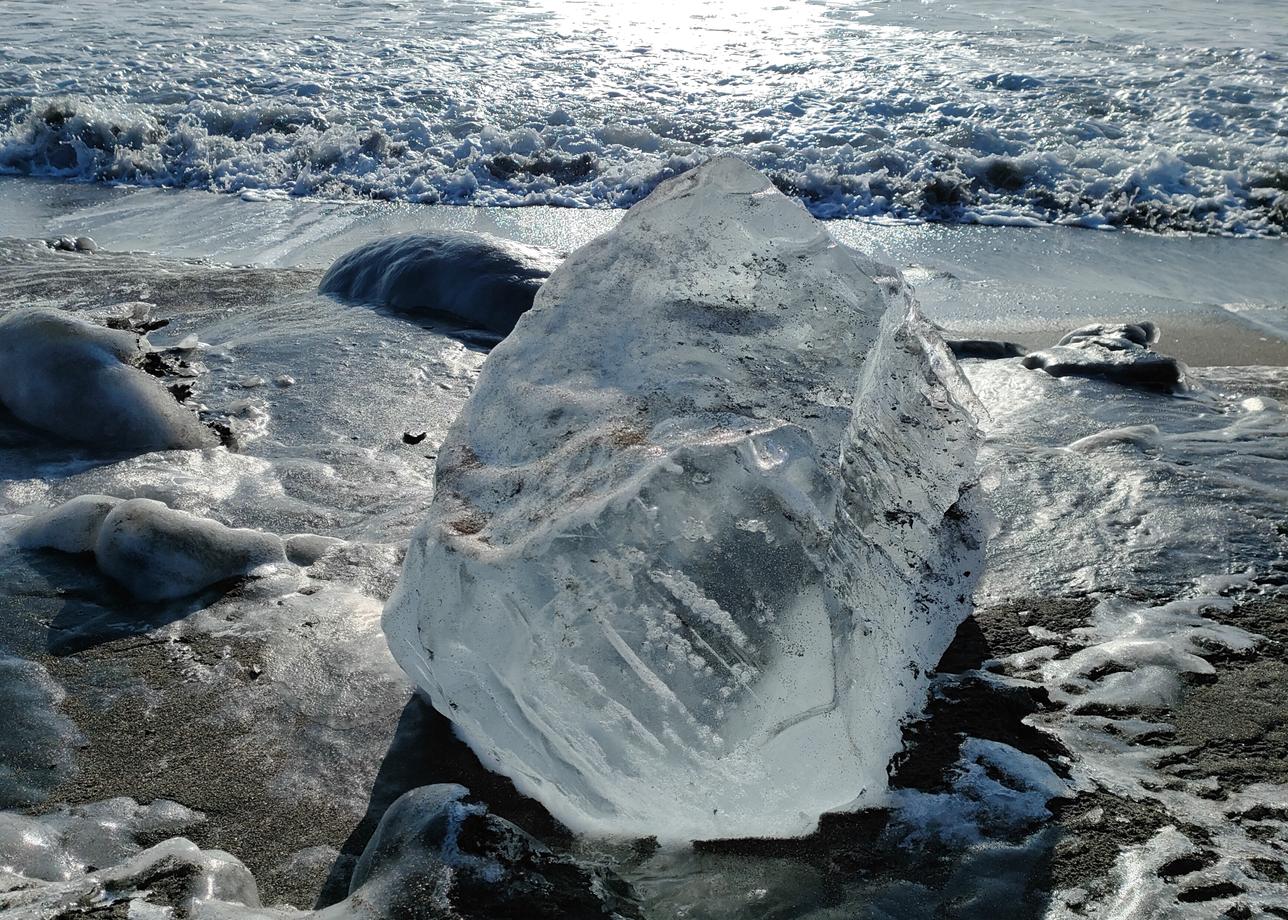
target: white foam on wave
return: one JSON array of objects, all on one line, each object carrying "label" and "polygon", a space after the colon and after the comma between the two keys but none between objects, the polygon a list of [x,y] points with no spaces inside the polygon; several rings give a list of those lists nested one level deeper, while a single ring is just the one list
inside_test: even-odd
[{"label": "white foam on wave", "polygon": [[[252,202],[276,194],[498,205],[628,206],[664,179],[722,152],[739,154],[822,217],[878,216],[1019,225],[1043,222],[1256,235],[1281,235],[1288,210],[1287,106],[1281,93],[1288,62],[1271,29],[1257,31],[1255,6],[1211,22],[1203,4],[1181,4],[1167,24],[1134,22],[1132,3],[1113,21],[1051,21],[1044,4],[1028,3],[1002,17],[980,0],[948,9],[892,4],[872,11],[725,3],[693,16],[666,16],[665,7],[605,3],[517,7],[491,2],[431,14],[359,3],[344,20],[322,12],[266,23],[206,2],[160,31],[143,21],[122,25],[91,10],[73,21],[38,10],[12,24],[0,71],[0,172],[238,192]],[[46,54],[51,34],[86,53]],[[272,70],[244,60],[248,43],[261,48]],[[131,69],[127,90],[117,76],[121,65]]]}]

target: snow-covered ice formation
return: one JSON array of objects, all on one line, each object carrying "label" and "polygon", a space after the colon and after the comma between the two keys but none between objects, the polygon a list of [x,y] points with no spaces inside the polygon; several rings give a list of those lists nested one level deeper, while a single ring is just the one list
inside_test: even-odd
[{"label": "snow-covered ice formation", "polygon": [[900,746],[900,720],[920,702],[926,679],[965,613],[982,552],[973,489],[977,440],[970,393],[942,341],[921,316],[897,273],[837,244],[820,224],[745,163],[723,157],[667,183],[629,212],[617,228],[574,252],[540,290],[534,307],[485,364],[476,389],[439,452],[435,504],[411,543],[401,582],[386,609],[385,625],[395,657],[487,765],[507,775],[576,831],[615,835],[653,835],[663,840],[805,834],[824,811],[883,799],[887,763]]},{"label": "snow-covered ice formation", "polygon": [[106,449],[144,451],[208,447],[218,443],[215,434],[200,423],[196,415],[179,405],[158,381],[132,365],[143,357],[147,342],[133,332],[97,327],[71,314],[48,308],[17,309],[0,317],[0,403],[21,422],[69,441],[96,444]]},{"label": "snow-covered ice formation", "polygon": [[1151,350],[1160,338],[1158,328],[1152,321],[1128,324],[1095,323],[1078,328],[1065,335],[1055,346],[1026,355],[1022,363],[1028,369],[1040,369],[1053,376],[1101,376],[1122,384],[1162,387],[1184,386],[1185,381],[1185,365],[1177,359]]},{"label": "snow-covered ice formation", "polygon": [[[169,507],[156,500],[137,498],[124,501],[108,496],[84,494],[26,522],[16,535],[20,545],[29,549],[53,549],[65,552],[93,552],[99,569],[142,600],[168,600],[190,595],[221,582],[253,575],[271,574],[291,568],[283,540],[277,535],[244,528],[230,528],[221,523]],[[299,534],[295,539],[302,553],[309,545]]]},{"label": "snow-covered ice formation", "polygon": [[77,496],[46,512],[38,514],[23,524],[16,534],[16,541],[20,547],[27,549],[48,549],[71,554],[94,552],[104,519],[120,504],[120,499],[105,495],[87,494]]},{"label": "snow-covered ice formation", "polygon": [[320,292],[405,312],[443,314],[501,334],[509,334],[521,315],[530,308],[538,288],[560,262],[557,253],[477,233],[442,232],[405,234],[367,243],[343,255],[331,267],[320,282]]}]

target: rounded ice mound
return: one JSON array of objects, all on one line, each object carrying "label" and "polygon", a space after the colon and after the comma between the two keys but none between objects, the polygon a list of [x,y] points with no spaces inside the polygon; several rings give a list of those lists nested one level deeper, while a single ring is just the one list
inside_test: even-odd
[{"label": "rounded ice mound", "polygon": [[901,746],[900,721],[922,702],[926,680],[963,618],[982,557],[974,478],[978,438],[971,395],[945,345],[919,313],[899,275],[836,243],[823,226],[744,162],[721,157],[660,186],[612,231],[574,252],[541,288],[532,311],[484,365],[477,387],[439,452],[435,501],[410,546],[402,577],[384,615],[394,657],[479,756],[577,832],[677,839],[806,834],[824,811],[882,801],[888,761]]},{"label": "rounded ice mound", "polygon": [[142,599],[161,600],[187,596],[222,581],[250,575],[260,567],[287,563],[283,543],[279,536],[249,529],[230,528],[218,522],[173,509],[151,499],[133,499],[116,506],[104,519],[94,548],[99,569]]},{"label": "rounded ice mound", "polygon": [[554,252],[473,233],[449,232],[398,235],[361,246],[338,259],[321,279],[319,292],[401,311],[443,314],[504,335],[511,331],[521,315],[531,307],[537,290],[558,264],[559,258]]},{"label": "rounded ice mound", "polygon": [[97,327],[73,315],[53,309],[29,308],[12,311],[0,318],[0,401],[19,421],[68,441],[94,444],[107,449],[143,451],[198,448],[217,445],[217,438],[193,413],[179,405],[158,381],[132,365],[147,350],[144,341],[133,332]]},{"label": "rounded ice mound", "polygon": [[107,496],[89,495],[77,497],[25,523],[16,536],[20,545],[29,549],[51,549],[67,552],[93,551],[98,568],[141,600],[158,601],[182,598],[224,581],[249,576],[273,566],[288,567],[285,543],[277,535],[249,529],[237,528],[171,508],[158,501],[139,498],[124,501]]},{"label": "rounded ice mound", "polygon": [[[279,918],[284,914],[274,911],[259,912],[260,902],[257,886],[247,867],[229,853],[213,849],[203,850],[185,838],[174,836],[104,869],[77,865],[50,879],[33,878],[22,873],[4,872],[6,917],[45,918],[100,914],[118,917],[200,917]],[[57,847],[57,840],[40,840],[38,823],[31,840]]]},{"label": "rounded ice mound", "polygon": [[50,549],[73,554],[94,551],[102,523],[108,515],[122,500],[114,497],[94,494],[88,494],[73,498],[53,509],[26,522],[17,533],[17,542],[20,547],[31,549]]}]

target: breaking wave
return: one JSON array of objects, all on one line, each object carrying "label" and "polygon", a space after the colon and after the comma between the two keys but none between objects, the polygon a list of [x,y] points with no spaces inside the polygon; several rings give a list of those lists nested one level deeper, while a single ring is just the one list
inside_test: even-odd
[{"label": "breaking wave", "polygon": [[[1131,20],[1045,25],[1038,10],[994,20],[982,1],[938,9],[937,4],[716,5],[696,16],[615,5],[447,3],[430,16],[395,1],[356,0],[344,9],[270,22],[248,9],[237,19],[208,0],[198,0],[188,20],[110,26],[93,12],[72,21],[32,9],[0,50],[0,173],[102,182],[310,196],[479,205],[630,206],[662,180],[720,153],[737,153],[821,217],[874,217],[1025,225],[1043,223],[1277,237],[1288,229],[1288,103],[1278,88],[1288,81],[1287,50],[1227,24],[1206,24],[1199,5],[1184,1],[1170,28],[1148,33]],[[1237,0],[1229,23],[1257,6]],[[250,37],[264,49],[248,59]]]}]

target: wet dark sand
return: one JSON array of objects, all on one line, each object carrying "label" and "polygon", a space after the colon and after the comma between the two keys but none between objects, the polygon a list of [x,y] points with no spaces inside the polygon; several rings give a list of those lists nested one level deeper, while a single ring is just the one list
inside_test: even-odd
[{"label": "wet dark sand", "polygon": [[[391,693],[372,697],[368,719],[344,742],[372,754],[361,776],[348,778],[370,791],[366,807],[346,806],[342,799],[279,788],[268,737],[277,723],[257,720],[252,709],[241,722],[229,722],[219,696],[253,690],[262,649],[256,641],[190,633],[174,639],[132,634],[38,659],[69,692],[63,708],[85,737],[73,776],[55,788],[41,809],[120,796],[173,799],[206,815],[187,835],[201,846],[228,850],[247,864],[259,882],[264,903],[311,907],[343,896],[349,870],[383,810],[404,790],[432,782],[461,781],[502,814],[556,846],[568,844],[568,837],[536,804],[517,795],[507,781],[485,772],[437,713],[410,695]],[[1033,598],[979,610],[963,624],[939,671],[959,675],[928,711],[928,718],[907,727],[908,750],[893,770],[894,786],[938,791],[966,736],[1002,741],[1061,768],[1062,747],[1052,737],[1022,722],[1026,716],[1051,709],[1043,691],[998,688],[974,676],[988,660],[1037,646],[1026,627],[1041,626],[1063,633],[1085,621],[1095,604],[1086,598]],[[1239,606],[1224,619],[1270,639],[1254,655],[1217,661],[1216,677],[1189,685],[1180,709],[1170,714],[1195,775],[1220,775],[1226,789],[1288,777],[1288,599],[1259,599]],[[1094,884],[1105,877],[1121,847],[1142,842],[1169,820],[1157,805],[1096,793],[1062,804],[1043,833],[1043,855],[1032,868],[1023,915],[1040,916],[1051,889]],[[913,859],[872,848],[883,814],[826,817],[819,833],[805,840],[722,842],[701,848],[749,859],[772,856],[818,861],[870,876],[913,876],[923,881],[953,864],[940,853]],[[191,662],[223,662],[227,681],[204,685],[189,676]]]}]

